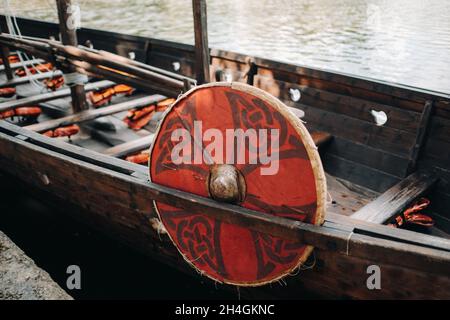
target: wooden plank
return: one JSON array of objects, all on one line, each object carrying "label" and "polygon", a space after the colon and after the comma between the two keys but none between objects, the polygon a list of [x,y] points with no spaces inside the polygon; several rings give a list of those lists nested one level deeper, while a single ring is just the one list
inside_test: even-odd
[{"label": "wooden plank", "polygon": [[196,71],[196,76],[198,84],[210,82],[210,69],[209,71],[210,59],[208,42],[207,23],[207,17],[206,0],[192,0],[194,22],[195,42]]},{"label": "wooden plank", "polygon": [[[12,70],[16,69],[21,68],[26,66],[30,66],[34,64],[40,64],[44,62],[44,60],[40,59],[30,59],[32,60],[27,60],[22,63],[23,62],[19,62],[10,64]],[[5,66],[4,65],[0,65],[0,72],[4,71],[5,70]]]},{"label": "wooden plank", "polygon": [[[327,212],[325,225],[332,227],[333,224],[349,227],[349,230],[353,230],[353,232],[369,235],[375,235],[400,242],[425,246],[450,252],[450,243],[447,239],[426,234],[411,231],[403,229],[396,229],[375,223],[343,216],[343,215]],[[391,230],[397,230],[394,232]]]},{"label": "wooden plank", "polygon": [[56,43],[51,45],[71,59],[83,61],[93,66],[101,66],[101,68],[108,67],[112,69],[121,71],[122,76],[125,72],[130,77],[138,77],[144,81],[155,82],[159,84],[159,85],[168,86],[178,89],[183,88],[183,79],[179,79],[180,75],[170,73],[161,69],[137,63],[134,61],[109,52],[87,49],[83,49],[83,50],[73,46],[62,46]]},{"label": "wooden plank", "polygon": [[388,190],[376,199],[352,215],[352,218],[380,224],[388,222],[390,219],[403,210],[416,199],[428,191],[437,182],[437,178],[432,174],[415,172]]},{"label": "wooden plank", "polygon": [[[33,96],[15,100],[5,102],[0,104],[0,112],[19,107],[24,106],[36,104],[52,100],[66,97],[70,95],[71,93],[70,89],[63,89],[55,91]],[[114,82],[106,80],[101,81],[90,83],[85,86],[85,90],[88,92],[89,91],[99,90],[114,85]]]},{"label": "wooden plank", "polygon": [[56,119],[49,120],[44,122],[30,125],[25,128],[37,132],[42,132],[62,126],[67,126],[72,124],[79,123],[114,114],[119,112],[126,111],[131,109],[145,106],[153,104],[165,99],[165,96],[159,95],[150,96],[128,101],[114,105],[96,109],[85,110],[79,113]]},{"label": "wooden plank", "polygon": [[415,142],[411,151],[409,158],[409,162],[407,170],[407,174],[413,172],[416,168],[418,159],[421,152],[424,147],[425,139],[428,129],[433,108],[433,101],[427,101],[424,107],[417,130]]},{"label": "wooden plank", "polygon": [[180,88],[176,87],[172,87],[158,83],[150,81],[146,81],[142,79],[122,74],[118,72],[106,69],[107,68],[98,67],[87,62],[80,61],[76,60],[71,60],[71,64],[75,65],[78,72],[83,73],[89,76],[102,78],[109,79],[118,83],[122,83],[142,90],[148,93],[152,93],[157,92],[169,95],[170,96],[178,96],[181,92],[183,87],[183,83]]},{"label": "wooden plank", "polygon": [[418,163],[424,161],[432,165],[440,167],[445,167],[450,170],[450,142],[440,140],[429,137],[426,141],[423,152],[423,156]]},{"label": "wooden plank", "polygon": [[374,119],[370,110],[383,111],[387,114],[388,120],[383,126],[405,131],[416,134],[417,128],[421,114],[418,112],[406,110],[391,106],[382,104],[376,102],[355,97],[350,94],[341,94],[326,90],[315,88],[309,85],[300,85],[270,78],[261,76],[255,76],[255,85],[269,92],[284,100],[291,101],[290,93],[290,89],[296,89],[301,92],[300,103],[333,112],[341,114],[374,124]]},{"label": "wooden plank", "polygon": [[[56,0],[59,22],[59,28],[61,36],[61,42],[65,45],[78,46],[78,43],[76,30],[77,26],[69,27],[69,21],[76,19],[73,14],[72,0]],[[70,89],[72,100],[72,107],[74,112],[77,112],[88,109],[88,105],[86,99],[86,94],[84,89],[84,85],[80,84],[76,84],[78,85],[71,86]],[[65,71],[69,73],[73,73],[76,72],[75,67],[69,66]]]},{"label": "wooden plank", "polygon": [[340,137],[334,136],[332,143],[329,144],[326,150],[328,154],[332,155],[352,161],[400,178],[405,177],[408,160],[406,157],[401,157],[394,154],[359,143],[346,139]]},{"label": "wooden plank", "polygon": [[323,165],[327,173],[355,184],[377,192],[383,192],[401,180],[398,177],[357,162],[337,156],[330,153],[326,152],[321,155]]},{"label": "wooden plank", "polygon": [[58,70],[56,71],[55,71],[40,73],[29,76],[20,77],[16,77],[12,79],[5,82],[0,83],[0,88],[16,86],[30,82],[32,80],[41,80],[51,78],[55,76],[61,76],[62,72]]},{"label": "wooden plank", "polygon": [[415,110],[420,111],[426,100],[431,100],[436,99],[448,101],[450,100],[449,94],[390,82],[342,73],[310,68],[261,58],[255,58],[255,62],[258,66],[258,70],[266,69],[265,74],[271,74],[276,73],[278,79],[280,74],[291,75],[298,75],[295,77],[305,79],[305,82],[326,84],[333,83],[336,88],[346,88],[345,91],[350,91],[354,92],[356,96],[363,98],[373,97],[378,101],[385,104],[403,106],[411,110]]},{"label": "wooden plank", "polygon": [[287,101],[283,101],[289,106],[296,107],[301,110],[304,111],[305,115],[302,120],[306,122],[305,125],[310,131],[315,130],[325,131],[333,135],[378,149],[382,151],[387,152],[403,157],[410,154],[410,150],[414,142],[415,135],[407,132],[387,127],[382,127],[344,115],[319,109],[311,106]]},{"label": "wooden plank", "polygon": [[275,296],[279,298],[284,297],[288,299],[295,297],[295,293],[289,292],[289,288],[305,288],[325,295],[332,299],[376,299],[380,300],[393,299],[397,300],[402,299],[427,299],[439,297],[445,297],[450,298],[450,277],[444,275],[439,277],[425,272],[418,272],[400,267],[396,264],[372,263],[380,267],[381,273],[381,290],[369,290],[366,285],[369,275],[366,270],[371,264],[371,262],[322,250],[315,250],[314,267],[300,272],[299,276],[287,280],[287,286],[283,286]]},{"label": "wooden plank", "polygon": [[450,120],[440,117],[436,116],[432,116],[430,120],[429,132],[427,135],[430,139],[434,139],[445,142],[450,142]]},{"label": "wooden plank", "polygon": [[103,154],[115,157],[123,157],[134,152],[137,152],[144,149],[149,148],[152,143],[154,139],[154,134],[150,134],[150,135],[142,137],[142,138],[127,142],[107,149],[102,152]]}]

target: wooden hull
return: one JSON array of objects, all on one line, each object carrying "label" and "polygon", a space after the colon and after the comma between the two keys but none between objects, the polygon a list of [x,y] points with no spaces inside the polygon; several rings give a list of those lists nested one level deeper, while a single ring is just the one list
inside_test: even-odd
[{"label": "wooden hull", "polygon": [[[229,74],[233,80],[249,82],[275,95],[291,106],[305,110],[308,129],[321,129],[334,134],[333,143],[321,157],[327,172],[380,193],[407,176],[412,165],[437,171],[441,177],[435,191],[431,194],[435,216],[445,228],[449,226],[450,193],[446,187],[450,180],[450,162],[438,141],[450,146],[450,99],[448,95],[436,93],[296,66],[216,50],[212,50],[212,75],[222,77]],[[193,275],[197,274],[184,261],[166,235],[160,235],[156,226],[157,216],[151,200],[165,201],[172,204],[196,209],[199,199],[191,200],[178,193],[173,193],[148,182],[147,168],[64,143],[53,141],[38,134],[0,121],[0,163],[1,171],[22,181],[35,193],[57,201],[63,205],[79,208],[73,212],[79,219],[147,254]],[[386,299],[450,299],[450,242],[401,230],[381,231],[374,226],[347,219],[339,220],[331,213],[326,220],[322,239],[315,239],[313,256],[307,264],[313,266],[285,279],[288,284],[239,289],[243,297],[302,299],[305,289],[331,298]],[[80,33],[80,44],[89,39],[96,48],[118,52],[124,55],[134,52],[138,60],[170,70],[173,62],[180,62],[182,74],[193,76],[193,47],[156,40],[83,29]],[[20,20],[23,32],[32,36],[48,37],[58,34],[56,25],[28,20]],[[417,147],[424,104],[431,100],[434,107],[426,140]],[[366,283],[369,276],[366,269],[371,265],[377,265],[382,269],[381,290],[368,290]],[[383,110],[390,116],[386,127],[375,127],[368,111],[372,108]],[[205,201],[202,205],[212,213],[230,214],[235,209]],[[349,223],[365,231],[358,235],[355,250],[349,250],[349,241],[354,231],[349,232]],[[302,95],[300,102],[293,102],[288,94],[291,89],[301,89]],[[312,239],[307,232],[303,236],[307,241]],[[399,243],[393,240],[402,238],[407,240]]]},{"label": "wooden hull", "polygon": [[[3,171],[19,179],[40,195],[59,200],[58,203],[79,207],[78,218],[139,250],[144,253],[195,276],[195,271],[187,266],[167,236],[159,234],[152,224],[157,216],[151,203],[155,193],[146,182],[146,168],[84,150],[74,146],[67,147],[56,144],[52,147],[36,134],[30,132],[28,140],[22,136],[13,137],[24,132],[14,132],[17,127],[3,123],[0,128],[0,164]],[[376,260],[360,259],[321,249],[314,249],[314,259],[308,262],[315,265],[310,269],[300,271],[298,275],[286,278],[287,286],[276,285],[253,288],[241,288],[241,294],[248,297],[301,298],[305,289],[325,296],[337,298],[386,299],[397,299],[450,298],[450,277],[441,272],[427,272],[425,264],[422,270],[414,270],[395,265],[381,264]],[[368,290],[366,284],[368,278],[367,267],[374,264],[379,265],[382,271],[382,290]]]}]

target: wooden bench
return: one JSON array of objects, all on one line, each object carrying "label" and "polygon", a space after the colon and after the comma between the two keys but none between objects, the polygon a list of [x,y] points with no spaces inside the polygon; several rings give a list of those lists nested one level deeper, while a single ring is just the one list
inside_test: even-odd
[{"label": "wooden bench", "polygon": [[386,191],[373,201],[363,207],[352,215],[352,218],[369,222],[380,224],[386,223],[393,217],[408,207],[411,203],[424,194],[436,183],[438,179],[434,174],[428,173],[423,173],[415,172]]}]

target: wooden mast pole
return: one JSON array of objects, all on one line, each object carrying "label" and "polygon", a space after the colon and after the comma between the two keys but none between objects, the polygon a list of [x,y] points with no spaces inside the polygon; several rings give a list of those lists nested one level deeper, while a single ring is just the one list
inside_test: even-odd
[{"label": "wooden mast pole", "polygon": [[[77,46],[78,44],[76,32],[76,27],[72,24],[74,17],[71,6],[71,0],[56,0],[58,12],[60,33],[61,33],[61,42],[65,45]],[[84,88],[84,85],[76,85],[71,87],[72,106],[74,112],[78,112],[84,110],[88,108],[86,101],[86,96]],[[76,72],[76,68],[73,66],[69,66],[67,70],[63,70],[71,73]]]},{"label": "wooden mast pole", "polygon": [[0,54],[5,68],[5,72],[8,80],[12,80],[13,79],[13,75],[10,63],[8,58],[9,56],[10,51],[8,47],[4,46],[1,46]]},{"label": "wooden mast pole", "polygon": [[210,82],[210,69],[209,71],[210,59],[208,42],[207,27],[207,17],[206,0],[192,0],[194,21],[195,41],[196,75],[197,83],[200,84]]},{"label": "wooden mast pole", "polygon": [[[10,53],[10,51],[9,47],[2,45],[0,48],[0,56],[3,62],[3,64],[5,67],[5,71],[7,78],[7,80],[11,80],[14,78],[11,66],[8,58]],[[11,35],[11,31],[9,29],[8,23],[5,23],[5,27],[7,32]]]}]

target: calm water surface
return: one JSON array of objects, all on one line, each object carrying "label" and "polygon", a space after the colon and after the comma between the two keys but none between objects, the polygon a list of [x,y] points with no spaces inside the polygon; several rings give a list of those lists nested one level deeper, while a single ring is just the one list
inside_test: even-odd
[{"label": "calm water surface", "polygon": [[[450,1],[426,0],[257,0],[208,0],[208,22],[210,46],[292,63],[329,69],[431,89],[450,93]],[[112,0],[79,0],[82,12],[82,26],[146,36],[193,44],[191,0],[130,0],[126,1]],[[56,8],[53,0],[10,0],[11,4],[17,15],[56,21]]]}]

